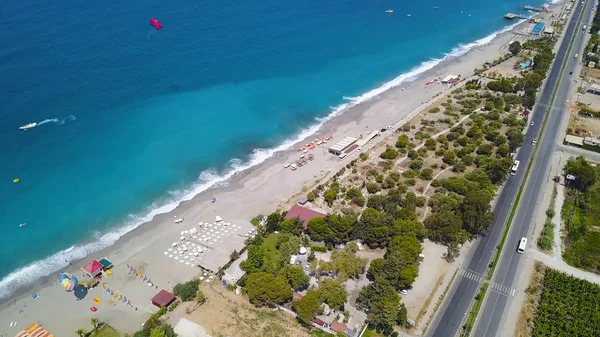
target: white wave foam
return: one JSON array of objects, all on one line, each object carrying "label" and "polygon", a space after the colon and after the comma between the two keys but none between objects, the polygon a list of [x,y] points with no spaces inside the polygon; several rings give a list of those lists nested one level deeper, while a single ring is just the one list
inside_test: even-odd
[{"label": "white wave foam", "polygon": [[76,117],[72,115],[70,115],[64,118],[54,118],[46,119],[37,123],[38,126],[49,123],[56,123],[60,125],[62,125],[66,123],[64,122],[72,121],[76,119]]},{"label": "white wave foam", "polygon": [[[120,238],[141,225],[150,221],[157,215],[172,211],[182,202],[191,200],[195,196],[212,187],[226,186],[228,180],[236,174],[264,162],[278,152],[288,150],[295,144],[316,133],[323,124],[351,108],[403,83],[416,79],[421,74],[431,69],[446,59],[463,55],[472,49],[489,43],[498,35],[515,27],[517,24],[506,27],[472,43],[461,45],[455,48],[443,58],[426,61],[418,66],[386,83],[359,96],[353,97],[343,97],[347,102],[331,108],[331,113],[326,116],[316,119],[316,123],[302,130],[293,138],[288,139],[278,146],[270,149],[255,149],[247,162],[234,158],[229,163],[229,168],[224,172],[220,173],[213,169],[203,171],[199,176],[197,183],[182,191],[170,191],[171,199],[163,205],[152,204],[149,212],[144,215],[131,215],[123,225],[117,229],[103,235],[92,243],[79,246],[74,246],[59,252],[47,258],[16,270],[0,281],[0,298],[7,297],[20,287],[31,283],[38,279],[49,275],[69,265],[70,261],[82,259],[91,254],[112,245]],[[69,120],[74,120],[75,116],[68,116]]]}]

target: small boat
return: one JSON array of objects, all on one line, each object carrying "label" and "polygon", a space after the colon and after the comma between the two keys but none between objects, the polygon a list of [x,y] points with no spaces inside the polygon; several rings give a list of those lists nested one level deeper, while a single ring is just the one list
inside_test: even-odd
[{"label": "small boat", "polygon": [[27,223],[22,223],[18,226],[20,227],[24,227],[26,224]]},{"label": "small boat", "polygon": [[391,9],[389,9],[384,12],[388,13],[393,13],[393,10]]},{"label": "small boat", "polygon": [[411,14],[407,14],[408,17],[411,17]]},{"label": "small boat", "polygon": [[18,128],[22,130],[27,130],[33,128],[37,126],[37,123],[33,122],[35,123],[30,123],[22,126],[20,127]]}]

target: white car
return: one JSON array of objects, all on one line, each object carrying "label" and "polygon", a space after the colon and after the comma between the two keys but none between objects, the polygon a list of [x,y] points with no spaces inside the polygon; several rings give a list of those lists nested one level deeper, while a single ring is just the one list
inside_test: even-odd
[{"label": "white car", "polygon": [[284,165],[284,168],[288,168],[290,165],[291,164],[287,163]]},{"label": "white car", "polygon": [[401,289],[403,290],[400,290],[400,294],[405,295],[409,294],[407,293],[409,292],[405,289]]}]

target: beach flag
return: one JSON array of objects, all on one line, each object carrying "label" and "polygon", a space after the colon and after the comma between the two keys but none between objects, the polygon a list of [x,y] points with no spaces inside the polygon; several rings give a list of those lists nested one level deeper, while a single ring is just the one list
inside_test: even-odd
[{"label": "beach flag", "polygon": [[144,281],[148,280],[147,279],[146,275],[145,277],[144,275]]}]

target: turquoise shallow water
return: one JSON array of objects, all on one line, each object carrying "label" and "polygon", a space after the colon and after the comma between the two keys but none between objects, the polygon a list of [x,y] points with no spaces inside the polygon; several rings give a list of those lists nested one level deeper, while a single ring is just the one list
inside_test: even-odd
[{"label": "turquoise shallow water", "polygon": [[[300,0],[290,4],[268,0],[225,4],[212,2],[183,0],[173,3],[150,0],[143,2],[6,0],[0,13],[3,28],[0,37],[0,162],[0,235],[7,239],[0,247],[0,256],[7,257],[0,266],[0,297],[6,297],[19,286],[57,270],[69,262],[111,244],[154,212],[168,210],[180,199],[200,191],[228,170],[264,160],[271,153],[257,149],[273,149],[330,114],[335,106],[349,102],[343,97],[356,97],[430,61],[430,65],[449,54],[467,51],[469,44],[509,25],[501,16],[507,12],[517,12],[521,1],[461,0],[418,1],[378,1],[338,0],[323,2]],[[150,16],[159,19],[165,28],[148,37]],[[39,127],[23,133],[17,127],[34,121]],[[22,180],[17,185],[11,182],[16,176]],[[388,7],[396,11],[392,14],[383,13]]]}]

